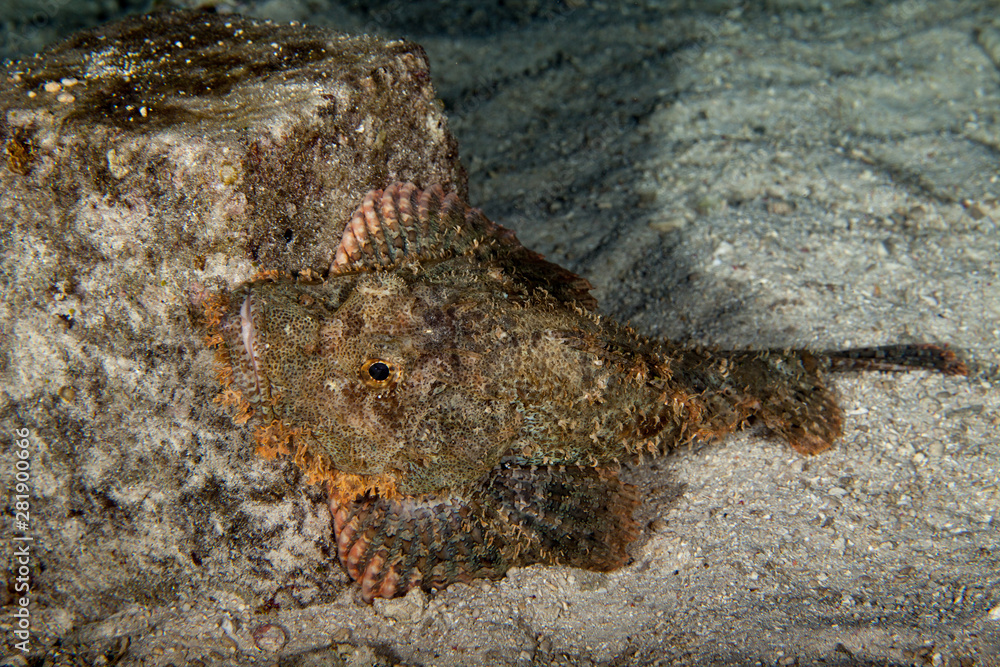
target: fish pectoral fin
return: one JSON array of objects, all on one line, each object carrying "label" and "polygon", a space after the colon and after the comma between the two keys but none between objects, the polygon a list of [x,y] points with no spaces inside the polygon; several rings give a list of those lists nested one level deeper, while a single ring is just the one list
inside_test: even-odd
[{"label": "fish pectoral fin", "polygon": [[538,562],[565,565],[600,571],[608,571],[623,566],[628,559],[627,546],[636,539],[639,529],[631,514],[638,503],[635,487],[619,481],[615,470],[572,466],[543,466],[505,462],[496,468],[476,492],[481,504],[489,510],[493,527],[517,553],[510,556],[511,565],[526,565]]},{"label": "fish pectoral fin", "polygon": [[351,578],[359,582],[363,601],[371,603],[375,597],[392,598],[419,586],[428,591],[443,588],[454,582],[468,582],[476,578],[500,578],[510,565],[505,553],[505,542],[480,515],[469,499],[457,495],[429,496],[384,498],[363,496],[350,503],[342,504],[331,498],[330,504],[333,517],[339,560]]},{"label": "fish pectoral fin", "polygon": [[635,488],[620,481],[613,470],[564,466],[538,466],[505,462],[495,467],[467,494],[382,498],[365,495],[347,503],[331,500],[339,561],[351,577],[360,583],[362,598],[369,603],[376,597],[392,598],[418,586],[429,591],[479,578],[500,579],[510,567],[539,563],[567,565],[604,572],[623,566],[628,559],[627,546],[638,536],[638,525],[631,516],[638,502]]}]

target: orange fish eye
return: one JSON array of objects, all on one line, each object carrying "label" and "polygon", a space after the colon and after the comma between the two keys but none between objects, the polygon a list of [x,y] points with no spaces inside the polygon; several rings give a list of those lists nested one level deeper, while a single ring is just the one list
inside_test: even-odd
[{"label": "orange fish eye", "polygon": [[384,388],[393,384],[399,379],[399,371],[395,364],[389,361],[381,359],[368,359],[361,366],[359,375],[361,379],[368,387],[375,388]]}]

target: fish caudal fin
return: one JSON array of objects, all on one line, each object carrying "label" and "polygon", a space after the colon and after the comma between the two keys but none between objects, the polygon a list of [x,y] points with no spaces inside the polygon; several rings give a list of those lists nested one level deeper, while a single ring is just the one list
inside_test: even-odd
[{"label": "fish caudal fin", "polygon": [[874,371],[899,372],[914,370],[932,370],[947,375],[968,375],[969,370],[966,364],[950,349],[931,344],[913,344],[911,345],[894,345],[823,352],[819,357],[824,360],[825,369],[831,372]]},{"label": "fish caudal fin", "polygon": [[831,391],[824,384],[822,374],[827,372],[932,370],[949,375],[966,375],[969,369],[951,350],[933,345],[922,344],[864,348],[814,354],[805,351],[711,352],[700,349],[685,351],[675,380],[711,409],[705,409],[705,434],[715,436],[727,433],[751,416],[755,416],[799,452],[805,454],[817,454],[829,448],[842,434],[842,413]]},{"label": "fish caudal fin", "polygon": [[797,451],[804,454],[816,454],[829,448],[842,433],[842,414],[831,392],[823,383],[816,357],[806,352],[787,352],[765,351],[727,352],[695,348],[678,351],[671,355],[676,361],[670,365],[669,394],[682,396],[687,415],[694,415],[695,421],[687,437],[713,439],[725,436],[755,417],[787,441]]}]

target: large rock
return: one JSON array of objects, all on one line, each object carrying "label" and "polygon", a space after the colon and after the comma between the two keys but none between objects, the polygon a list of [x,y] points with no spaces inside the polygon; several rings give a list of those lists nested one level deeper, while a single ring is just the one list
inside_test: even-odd
[{"label": "large rock", "polygon": [[[31,608],[33,637],[57,636],[83,622],[105,617],[135,603],[181,605],[196,597],[226,595],[249,605],[279,607],[334,597],[346,581],[328,550],[331,528],[319,489],[301,484],[293,467],[259,461],[244,436],[213,403],[212,353],[202,345],[198,306],[207,293],[245,281],[260,269],[325,271],[339,237],[336,231],[369,189],[396,180],[441,184],[465,194],[466,185],[455,144],[430,82],[427,59],[417,44],[218,15],[175,13],[136,18],[83,33],[7,70],[0,100],[0,137],[6,149],[0,175],[0,223],[4,240],[0,414],[4,435],[26,428],[30,466]],[[3,450],[2,488],[13,490],[16,447]]]}]

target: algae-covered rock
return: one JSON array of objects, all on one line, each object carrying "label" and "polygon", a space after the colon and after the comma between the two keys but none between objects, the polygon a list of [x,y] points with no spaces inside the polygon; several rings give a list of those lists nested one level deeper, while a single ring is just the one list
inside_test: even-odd
[{"label": "algae-covered rock", "polygon": [[[425,55],[417,44],[219,15],[184,12],[134,18],[79,34],[5,71],[0,120],[0,220],[3,242],[0,318],[0,423],[6,437],[25,432],[23,448],[4,447],[0,475],[4,489],[14,489],[18,451],[27,451],[29,473],[22,482],[31,514],[16,534],[28,536],[32,643],[115,613],[119,620],[131,604],[189,606],[208,596],[226,619],[252,608],[278,609],[333,597],[346,581],[328,552],[331,527],[320,489],[301,483],[291,466],[264,462],[216,404],[211,352],[201,344],[200,303],[213,290],[243,282],[260,270],[324,272],[339,238],[337,231],[369,189],[393,181],[438,182],[465,195],[465,175],[431,84]],[[15,580],[20,562],[11,550],[4,604],[18,604]],[[148,620],[105,633],[107,637],[127,636],[154,623]],[[238,619],[230,635],[250,641]]]}]

